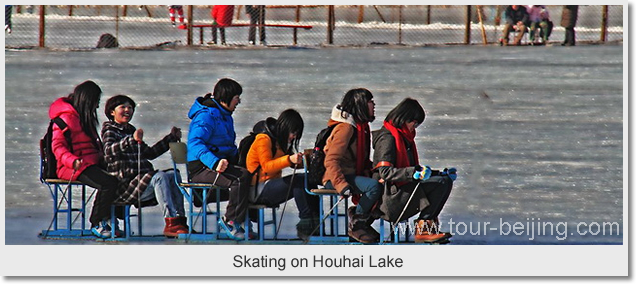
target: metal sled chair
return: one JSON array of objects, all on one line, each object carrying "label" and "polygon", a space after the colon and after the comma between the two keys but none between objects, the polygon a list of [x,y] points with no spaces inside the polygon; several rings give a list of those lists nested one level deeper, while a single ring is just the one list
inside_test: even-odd
[{"label": "metal sled chair", "polygon": [[[307,155],[303,155],[304,172],[305,182],[305,191],[309,194],[319,196],[319,217],[321,221],[325,218],[325,222],[321,222],[319,228],[319,236],[310,236],[311,240],[323,242],[336,242],[349,241],[349,237],[347,233],[348,223],[347,211],[349,199],[347,197],[344,201],[344,208],[343,213],[339,212],[339,205],[337,205],[340,196],[336,190],[323,188],[314,189],[310,189],[308,185],[308,171],[307,166],[309,162]],[[325,205],[324,197],[329,197],[329,208],[325,210],[334,209],[330,212],[325,212],[324,203]],[[340,224],[344,224],[344,232],[340,233]],[[326,226],[326,222],[330,222],[328,226]],[[329,232],[326,231],[328,227]]]},{"label": "metal sled chair", "polygon": [[[194,240],[198,239],[205,240],[217,240],[221,229],[217,221],[213,224],[215,229],[212,233],[208,231],[208,215],[214,215],[218,221],[221,216],[220,202],[228,200],[228,190],[217,186],[211,183],[198,183],[182,182],[181,174],[178,169],[178,165],[183,165],[187,178],[187,169],[184,168],[187,163],[187,147],[185,143],[181,142],[173,142],[169,144],[174,169],[174,176],[176,183],[187,201],[189,207],[188,216],[188,225],[190,229],[188,234],[179,235],[179,238],[184,238],[187,240]],[[196,234],[192,234],[194,224],[200,217],[202,220],[201,231]],[[210,194],[214,194],[214,210],[209,210],[206,202]],[[199,210],[195,212],[195,198],[199,198],[202,202]],[[225,190],[223,197],[221,193]]]},{"label": "metal sled chair", "polygon": [[[278,238],[273,237],[271,238],[266,238],[265,233],[265,228],[269,225],[273,227],[274,236],[276,236],[277,222],[276,210],[278,209],[278,206],[274,206],[270,207],[265,205],[255,204],[249,204],[249,210],[257,210],[257,225],[258,239],[255,241],[274,240]],[[251,214],[246,214],[246,218],[244,226],[247,229],[251,222],[249,216]],[[266,209],[271,209],[271,219],[266,220]],[[245,240],[249,240],[249,235],[246,231]]]},{"label": "metal sled chair", "polygon": [[[41,146],[40,151],[40,173],[39,178],[41,182],[47,186],[51,195],[53,203],[53,216],[51,223],[47,229],[42,231],[41,235],[43,238],[52,237],[79,237],[92,235],[89,228],[86,225],[86,205],[95,193],[95,189],[88,198],[86,195],[87,192],[86,185],[78,181],[71,181],[60,179],[52,179],[44,177],[44,154]],[[78,191],[81,195],[79,201],[79,205],[75,202],[74,193]],[[59,220],[65,219],[67,224],[61,225]],[[79,218],[80,222],[78,227],[74,227],[75,223]],[[64,219],[59,214],[66,214]]]}]

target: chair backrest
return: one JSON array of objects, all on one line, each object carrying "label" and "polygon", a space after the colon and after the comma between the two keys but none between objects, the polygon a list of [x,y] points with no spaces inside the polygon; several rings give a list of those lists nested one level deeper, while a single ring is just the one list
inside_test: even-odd
[{"label": "chair backrest", "polygon": [[185,143],[181,142],[170,142],[169,145],[171,156],[174,163],[179,164],[186,164],[187,162],[187,147]]}]

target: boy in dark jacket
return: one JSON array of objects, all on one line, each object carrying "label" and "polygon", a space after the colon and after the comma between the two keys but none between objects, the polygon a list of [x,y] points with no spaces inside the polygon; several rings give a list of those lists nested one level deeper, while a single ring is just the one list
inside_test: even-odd
[{"label": "boy in dark jacket", "polygon": [[502,37],[500,40],[500,45],[508,45],[510,32],[515,31],[519,32],[515,39],[512,45],[519,45],[526,31],[528,25],[529,19],[529,15],[525,7],[521,5],[511,5],[506,8],[504,13],[506,21],[503,31]]}]

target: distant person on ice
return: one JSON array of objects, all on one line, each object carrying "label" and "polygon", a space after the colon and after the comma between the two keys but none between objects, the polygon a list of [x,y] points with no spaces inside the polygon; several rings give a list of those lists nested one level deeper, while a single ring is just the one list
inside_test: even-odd
[{"label": "distant person on ice", "polygon": [[509,44],[509,34],[514,31],[518,32],[518,33],[513,42],[513,45],[520,45],[521,40],[526,32],[528,26],[529,20],[529,16],[525,7],[521,5],[509,5],[506,9],[504,13],[506,23],[505,24],[502,35],[502,38],[500,38],[500,45],[504,45],[504,46]]},{"label": "distant person on ice", "polygon": [[174,179],[174,170],[170,169],[165,171],[155,170],[149,160],[156,158],[168,151],[170,142],[177,142],[181,137],[181,132],[179,128],[173,127],[169,133],[152,146],[147,145],[143,139],[144,134],[143,129],[137,129],[130,123],[135,112],[136,103],[130,97],[123,95],[117,95],[110,98],[106,103],[104,112],[108,119],[102,126],[101,136],[104,143],[104,151],[108,172],[117,177],[119,181],[118,201],[140,206],[160,204],[164,215],[165,227],[163,232],[166,237],[176,237],[180,234],[187,234],[189,230],[186,221],[183,196]]},{"label": "distant person on ice", "polygon": [[186,27],[184,21],[183,5],[168,5],[169,13],[170,20],[173,27],[177,26],[176,25],[175,18],[176,20],[175,13],[178,14],[179,18],[179,29],[185,29]]},{"label": "distant person on ice", "polygon": [[59,98],[50,105],[49,114],[50,119],[60,117],[68,126],[65,132],[70,132],[71,145],[68,144],[65,135],[55,123],[53,128],[52,149],[57,161],[57,176],[63,180],[79,181],[97,190],[90,216],[91,230],[94,235],[101,238],[110,238],[112,229],[109,224],[111,205],[117,197],[117,178],[104,171],[103,148],[97,129],[98,121],[96,113],[102,92],[101,88],[92,81],[86,81],[75,87],[74,91],[66,97]]},{"label": "distant person on ice", "polygon": [[565,46],[575,46],[575,32],[574,28],[575,28],[578,16],[578,5],[564,5],[563,7],[561,21],[561,26],[565,28],[565,37],[564,42],[560,45]]},{"label": "distant person on ice", "polygon": [[[550,18],[549,12],[545,5],[528,5],[527,10],[529,15],[530,25],[530,44],[534,45],[539,44],[538,39],[541,39],[541,44],[546,44],[551,33],[552,32],[553,24]],[[537,34],[539,36],[537,39]]]},{"label": "distant person on ice", "polygon": [[9,35],[12,31],[12,24],[11,20],[12,12],[12,5],[5,5],[5,31],[9,33]]},{"label": "distant person on ice", "polygon": [[446,241],[452,235],[440,231],[438,217],[450,194],[454,181],[457,177],[456,170],[452,168],[441,173],[432,171],[429,166],[421,166],[419,162],[417,146],[415,142],[416,128],[426,119],[424,110],[417,100],[407,98],[390,111],[385,119],[381,129],[373,132],[374,164],[373,177],[383,183],[385,190],[379,208],[383,219],[395,223],[406,220],[412,216],[419,213],[418,218],[415,222],[415,234],[414,238],[416,243],[434,243]]},{"label": "distant person on ice", "polygon": [[265,19],[265,5],[245,5],[246,11],[250,18],[250,25],[248,33],[248,43],[251,45],[255,45],[256,41],[256,30],[258,25],[259,34],[259,38],[261,45],[266,45]]},{"label": "distant person on ice", "polygon": [[217,26],[220,31],[221,41],[221,45],[226,45],[225,26],[228,26],[232,24],[232,19],[234,12],[234,5],[214,5],[211,11],[211,15],[213,20],[213,25],[217,25],[212,27],[212,41],[216,46],[217,42]]}]

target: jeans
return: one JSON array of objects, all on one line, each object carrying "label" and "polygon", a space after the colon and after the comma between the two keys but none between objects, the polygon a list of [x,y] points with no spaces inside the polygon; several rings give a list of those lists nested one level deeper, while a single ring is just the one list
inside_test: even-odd
[{"label": "jeans", "polygon": [[[363,194],[356,208],[356,214],[368,214],[376,202],[382,195],[382,187],[377,180],[368,177],[352,175],[345,175],[345,179],[352,187],[351,194]],[[334,189],[334,188],[330,180],[325,184],[325,188]]]},{"label": "jeans", "polygon": [[304,184],[304,174],[293,175],[293,183],[290,191],[290,185],[292,182],[292,175],[287,176],[282,178],[272,179],[267,182],[255,203],[270,206],[275,206],[284,202],[292,198],[293,196],[299,212],[299,218],[303,219],[318,215],[318,196],[310,195],[305,191]]},{"label": "jeans", "polygon": [[148,186],[140,197],[141,201],[145,201],[150,200],[155,197],[161,197],[157,199],[164,213],[164,217],[168,217],[185,216],[184,201],[183,196],[174,179],[174,170],[169,170],[167,171],[158,171],[152,178]]}]

